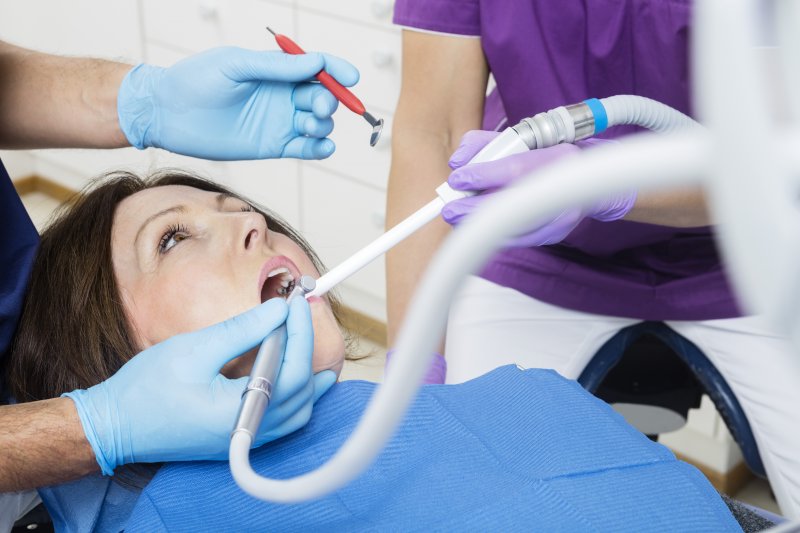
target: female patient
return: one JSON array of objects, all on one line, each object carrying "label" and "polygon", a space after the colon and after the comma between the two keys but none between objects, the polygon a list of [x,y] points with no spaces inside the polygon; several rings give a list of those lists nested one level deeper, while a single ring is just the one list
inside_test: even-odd
[{"label": "female patient", "polygon": [[[233,484],[226,462],[175,463],[162,467],[156,475],[133,472],[134,486],[98,476],[40,491],[57,525],[66,530],[281,529],[417,529],[422,528],[616,530],[620,529],[737,530],[737,525],[718,496],[699,473],[635,431],[605,405],[553,372],[505,367],[462,385],[424,387],[394,438],[368,472],[334,495],[297,506],[273,505],[250,499]],[[276,217],[221,187],[181,172],[166,172],[146,180],[117,172],[85,194],[44,231],[7,376],[18,401],[38,400],[94,385],[114,373],[132,355],[173,335],[222,321],[274,297],[282,297],[301,274],[319,275],[319,262],[299,235]],[[288,477],[308,471],[330,457],[353,430],[374,388],[363,381],[336,384],[318,403],[309,424],[297,432],[250,453],[253,467],[267,476]],[[313,370],[340,372],[346,347],[335,317],[336,302],[326,298],[310,301],[314,332]],[[255,351],[230,362],[221,371],[228,376],[247,375]]]},{"label": "female patient", "polygon": [[[181,332],[192,331],[234,316],[272,297],[281,296],[285,287],[301,274],[317,275],[320,263],[303,239],[277,216],[258,210],[222,187],[181,172],[167,172],[144,181],[125,173],[118,173],[71,206],[44,232],[16,342],[9,378],[18,401],[28,401],[53,397],[74,389],[90,387],[112,375],[131,355]],[[325,298],[310,302],[315,333],[314,371],[341,369],[345,349],[332,309],[336,309],[336,301]],[[223,367],[225,376],[234,377],[248,374],[254,352]]]}]

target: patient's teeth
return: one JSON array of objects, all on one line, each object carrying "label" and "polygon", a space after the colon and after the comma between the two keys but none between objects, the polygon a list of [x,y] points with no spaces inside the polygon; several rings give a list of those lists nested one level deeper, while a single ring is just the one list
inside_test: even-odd
[{"label": "patient's teeth", "polygon": [[281,274],[285,274],[289,272],[288,268],[285,267],[281,267],[270,272],[267,277],[268,278]]}]

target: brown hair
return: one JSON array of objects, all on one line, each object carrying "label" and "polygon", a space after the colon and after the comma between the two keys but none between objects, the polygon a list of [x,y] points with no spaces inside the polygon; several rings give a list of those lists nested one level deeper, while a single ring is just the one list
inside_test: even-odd
[{"label": "brown hair", "polygon": [[[7,369],[7,382],[18,402],[24,402],[56,397],[71,390],[90,387],[108,378],[140,350],[136,344],[120,298],[112,264],[111,235],[115,210],[124,199],[142,190],[169,185],[183,185],[211,192],[226,193],[243,200],[247,200],[220,185],[183,171],[167,169],[145,178],[123,171],[111,173],[97,180],[80,194],[74,202],[63,207],[42,234],[39,250],[32,270],[30,284]],[[323,271],[321,263],[304,239],[278,216],[254,204],[255,209],[265,217],[271,230],[287,235],[306,252],[319,271]],[[334,315],[339,321],[340,307],[335,298],[330,298]]]}]

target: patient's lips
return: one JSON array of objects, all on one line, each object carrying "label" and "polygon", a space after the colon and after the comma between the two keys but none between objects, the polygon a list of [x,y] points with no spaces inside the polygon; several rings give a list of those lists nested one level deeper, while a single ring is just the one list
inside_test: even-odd
[{"label": "patient's lips", "polygon": [[286,298],[291,292],[294,286],[294,281],[300,277],[299,271],[296,266],[291,260],[284,256],[279,256],[271,259],[265,263],[261,269],[258,286],[262,303],[271,298],[280,297]]}]

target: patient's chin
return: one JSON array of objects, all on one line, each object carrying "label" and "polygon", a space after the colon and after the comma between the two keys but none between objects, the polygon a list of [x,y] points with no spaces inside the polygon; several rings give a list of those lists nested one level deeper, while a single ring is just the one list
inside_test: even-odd
[{"label": "patient's chin", "polygon": [[329,355],[331,354],[318,355],[315,350],[312,366],[312,370],[314,374],[318,373],[325,370],[331,370],[338,376],[340,375],[344,362],[344,352],[342,347],[342,352],[338,354]]}]

